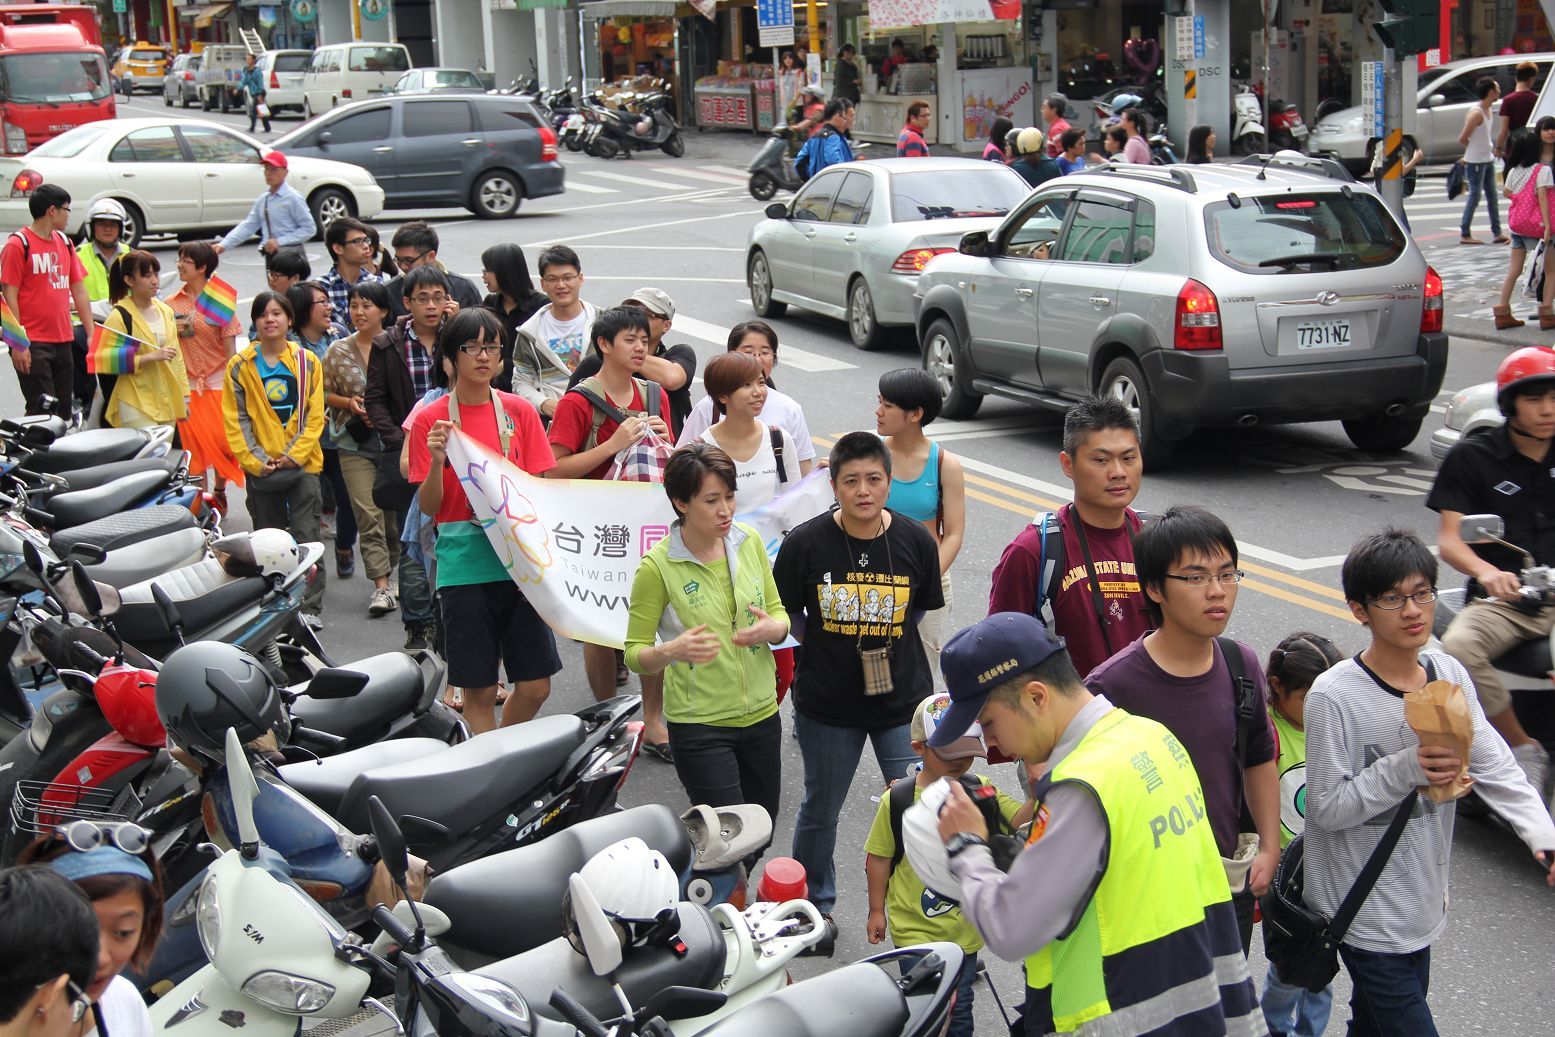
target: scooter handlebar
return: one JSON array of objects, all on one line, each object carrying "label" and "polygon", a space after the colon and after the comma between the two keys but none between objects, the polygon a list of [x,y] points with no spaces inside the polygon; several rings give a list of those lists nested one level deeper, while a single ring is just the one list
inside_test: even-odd
[{"label": "scooter handlebar", "polygon": [[584,1006],[577,1001],[561,988],[552,991],[549,1003],[568,1020],[584,1037],[609,1037],[608,1033],[599,1020]]},{"label": "scooter handlebar", "polygon": [[403,948],[409,945],[413,939],[413,933],[398,919],[387,905],[377,904],[372,910],[371,915],[375,923],[398,945]]},{"label": "scooter handlebar", "polygon": [[310,742],[314,745],[330,750],[340,749],[347,745],[347,740],[340,736],[327,732],[317,730],[294,724],[292,728],[291,735],[293,742]]}]

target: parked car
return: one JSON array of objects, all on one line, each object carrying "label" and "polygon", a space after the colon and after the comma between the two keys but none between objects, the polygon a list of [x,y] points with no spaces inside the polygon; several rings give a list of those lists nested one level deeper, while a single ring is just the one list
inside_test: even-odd
[{"label": "parked car", "polygon": [[313,55],[313,51],[301,50],[268,50],[258,57],[257,66],[267,86],[266,101],[273,115],[285,111],[304,112],[304,77]]},{"label": "parked car", "polygon": [[477,74],[470,70],[453,68],[430,67],[409,70],[399,78],[389,92],[393,94],[442,93],[486,93],[485,87]]},{"label": "parked car", "polygon": [[142,42],[137,42],[121,51],[112,69],[112,74],[120,92],[131,97],[136,90],[144,90],[154,92],[162,90],[164,78],[173,56],[168,47]]},{"label": "parked car", "polygon": [[[72,202],[70,233],[77,234],[94,202],[103,198],[116,198],[129,214],[124,239],[133,246],[149,233],[222,233],[240,223],[265,188],[259,158],[272,149],[235,130],[209,122],[174,118],[123,118],[78,126],[18,158],[0,158],[0,184],[10,184],[8,195],[0,200],[0,222],[12,227],[29,223],[28,196],[42,183],[57,183],[71,193]],[[306,198],[320,228],[346,214],[370,219],[383,209],[384,193],[365,169],[346,163],[289,154],[289,183]]]},{"label": "parked car", "polygon": [[965,232],[990,230],[1030,192],[1024,180],[1008,167],[973,158],[886,159],[828,167],[803,186],[790,205],[774,201],[748,235],[746,269],[752,304],[759,316],[781,316],[791,304],[846,321],[855,346],[871,350],[885,344],[892,329],[913,326],[913,289],[917,276],[934,256],[952,251]]},{"label": "parked car", "polygon": [[1059,410],[1091,391],[1123,398],[1138,417],[1147,461],[1162,464],[1174,443],[1197,428],[1339,420],[1355,446],[1372,451],[1398,451],[1413,441],[1443,380],[1447,356],[1441,280],[1374,190],[1326,175],[1323,161],[1254,159],[1233,165],[1150,167],[1113,165],[1047,182],[994,230],[964,235],[956,252],[935,259],[918,279],[917,331],[924,365],[940,381],[948,418],[969,418],[989,393]]},{"label": "parked car", "polygon": [[388,208],[417,209],[454,206],[468,208],[483,218],[513,217],[523,199],[558,194],[564,190],[564,171],[557,158],[556,135],[531,103],[506,95],[471,95],[451,96],[392,96],[348,105],[319,117],[275,142],[275,146],[289,156],[313,156],[357,164],[370,172],[385,192]]},{"label": "parked car", "polygon": [[1505,420],[1497,402],[1495,381],[1489,381],[1470,386],[1458,391],[1445,406],[1442,426],[1431,433],[1430,447],[1433,458],[1439,465],[1460,439],[1484,429],[1493,429],[1503,424]]},{"label": "parked car", "polygon": [[[1457,160],[1464,150],[1458,143],[1468,108],[1479,102],[1473,86],[1482,76],[1496,78],[1504,95],[1514,90],[1516,66],[1527,60],[1540,67],[1534,90],[1541,89],[1555,61],[1555,52],[1473,58],[1450,62],[1419,73],[1416,96],[1417,120],[1413,136],[1426,153],[1425,161],[1433,165]],[[1370,169],[1372,135],[1369,111],[1354,105],[1321,118],[1310,133],[1308,149],[1312,155],[1329,155],[1340,159],[1351,171],[1360,172]]]},{"label": "parked car", "polygon": [[223,113],[233,110],[244,110],[247,101],[240,84],[249,51],[245,46],[236,44],[208,44],[203,48],[201,69],[198,77],[200,102],[203,111],[210,111],[217,108]]},{"label": "parked car", "polygon": [[173,61],[163,82],[163,94],[165,104],[170,107],[176,103],[185,108],[189,108],[198,101],[198,77],[202,56],[198,54],[179,54]]},{"label": "parked car", "polygon": [[402,44],[355,42],[318,47],[313,53],[303,81],[303,107],[305,120],[349,102],[387,93],[403,73],[413,67],[409,52]]}]

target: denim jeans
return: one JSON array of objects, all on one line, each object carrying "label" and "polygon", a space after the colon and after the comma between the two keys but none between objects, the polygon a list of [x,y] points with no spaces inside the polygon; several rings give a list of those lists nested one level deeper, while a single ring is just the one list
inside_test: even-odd
[{"label": "denim jeans", "polygon": [[872,744],[882,778],[881,787],[904,774],[917,759],[911,748],[909,724],[872,728],[835,726],[808,716],[795,709],[795,727],[804,766],[804,791],[793,836],[792,855],[806,869],[810,900],[823,914],[832,912],[836,897],[836,875],[834,857],[838,819],[852,785],[866,739]]},{"label": "denim jeans", "polygon": [[402,550],[399,563],[399,602],[402,624],[407,627],[432,623],[434,619],[432,591],[425,566],[408,551]]},{"label": "denim jeans", "polygon": [[745,727],[727,727],[693,723],[667,723],[669,741],[674,753],[677,774],[692,804],[720,806],[748,803],[761,805],[775,822],[778,817],[781,789],[782,728],[780,713]]},{"label": "denim jeans", "polygon": [[1272,1037],[1321,1037],[1327,1026],[1331,1012],[1333,995],[1331,986],[1318,993],[1313,993],[1302,987],[1289,985],[1280,980],[1275,967],[1271,964],[1268,969],[1261,1004],[1266,1024]]},{"label": "denim jeans", "polygon": [[1470,236],[1472,222],[1481,194],[1485,197],[1493,236],[1501,236],[1501,228],[1497,189],[1493,162],[1480,163],[1465,163],[1467,191],[1460,227],[1462,236]]},{"label": "denim jeans", "polygon": [[357,540],[358,530],[340,462],[338,449],[324,448],[324,464],[322,473],[324,485],[321,489],[324,495],[325,502],[336,516],[336,527],[335,546],[337,550],[353,549]]},{"label": "denim jeans", "polygon": [[1410,954],[1376,953],[1341,944],[1340,953],[1352,981],[1351,1018],[1347,1031],[1348,1037],[1439,1037],[1427,1001],[1429,983],[1430,947]]}]

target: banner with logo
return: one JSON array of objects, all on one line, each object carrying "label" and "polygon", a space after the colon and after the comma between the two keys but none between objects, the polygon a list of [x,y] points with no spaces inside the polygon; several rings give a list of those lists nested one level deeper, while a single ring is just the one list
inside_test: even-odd
[{"label": "banner with logo", "polygon": [[[558,636],[619,648],[624,644],[631,587],[641,556],[668,535],[676,515],[660,484],[589,480],[550,480],[532,476],[465,434],[456,432],[449,440],[448,455],[475,514],[499,559],[533,606]],[[755,527],[772,558],[789,530],[828,509],[834,500],[829,481],[819,468],[782,495],[737,520]]]}]

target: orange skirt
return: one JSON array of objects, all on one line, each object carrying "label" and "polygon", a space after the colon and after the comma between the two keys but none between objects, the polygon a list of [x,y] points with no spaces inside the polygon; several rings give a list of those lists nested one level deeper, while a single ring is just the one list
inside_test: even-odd
[{"label": "orange skirt", "polygon": [[219,476],[233,485],[243,486],[244,472],[236,460],[226,439],[223,411],[223,390],[196,390],[191,393],[188,419],[178,423],[182,446],[191,453],[190,471],[202,479],[208,469],[214,468]]}]

